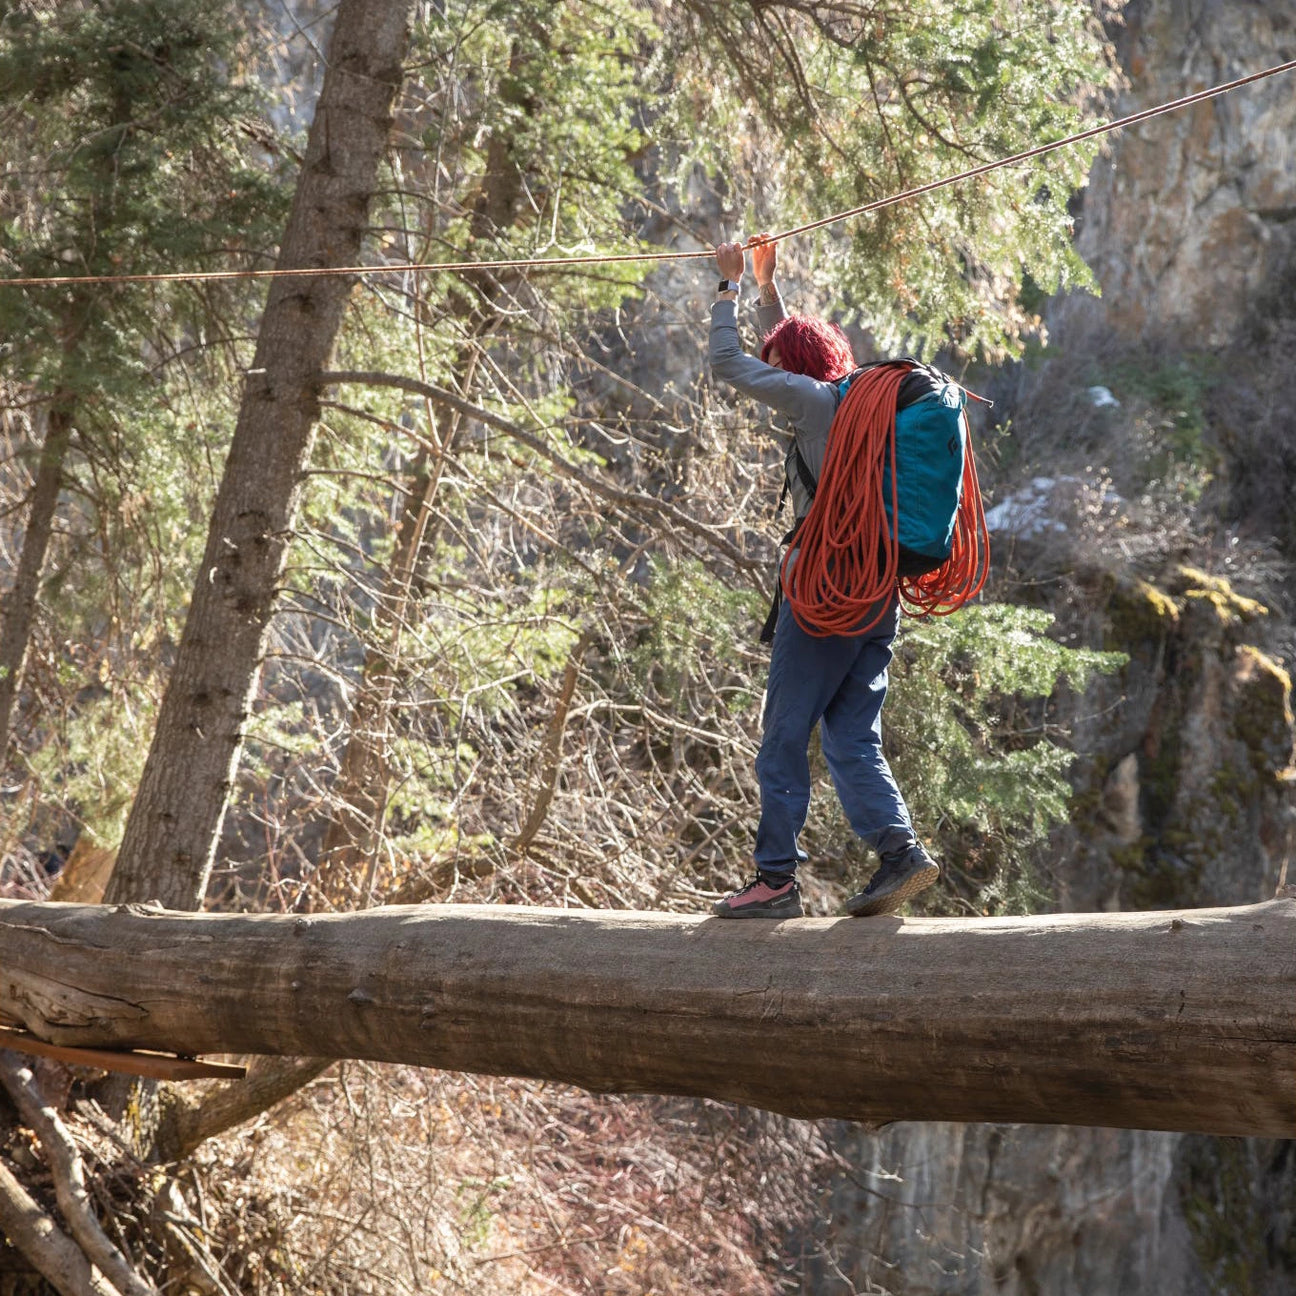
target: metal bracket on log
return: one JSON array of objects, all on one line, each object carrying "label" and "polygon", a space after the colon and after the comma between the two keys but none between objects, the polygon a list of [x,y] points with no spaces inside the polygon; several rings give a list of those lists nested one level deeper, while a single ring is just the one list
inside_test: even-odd
[{"label": "metal bracket on log", "polygon": [[143,1051],[127,1051],[63,1046],[47,1043],[24,1031],[0,1024],[0,1048],[51,1059],[79,1066],[167,1081],[178,1081],[210,1078],[244,1079],[247,1069],[238,1065],[204,1062],[195,1058]]}]

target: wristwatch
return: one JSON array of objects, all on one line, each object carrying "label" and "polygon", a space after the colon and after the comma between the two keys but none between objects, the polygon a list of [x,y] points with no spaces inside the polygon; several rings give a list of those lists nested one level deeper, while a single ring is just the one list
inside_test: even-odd
[{"label": "wristwatch", "polygon": [[722,278],[719,282],[717,293],[736,292],[740,292],[740,281],[726,278]]}]

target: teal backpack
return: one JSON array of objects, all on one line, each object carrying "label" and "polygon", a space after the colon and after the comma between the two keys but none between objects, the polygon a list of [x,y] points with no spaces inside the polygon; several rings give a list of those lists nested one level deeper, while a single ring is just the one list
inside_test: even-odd
[{"label": "teal backpack", "polygon": [[[839,404],[858,376],[887,363],[913,366],[900,385],[897,396],[896,431],[896,503],[898,507],[899,576],[919,577],[942,566],[950,557],[962,492],[967,447],[966,390],[940,371],[907,357],[863,366],[836,383]],[[798,446],[792,453],[799,479],[813,501],[817,482]],[[771,642],[782,592],[776,581],[774,604],[761,635],[762,642]],[[893,527],[891,470],[889,462],[884,467],[883,488],[886,516]],[[794,543],[799,523],[783,539],[784,545]],[[789,492],[790,483],[785,483],[779,503],[780,510]]]}]

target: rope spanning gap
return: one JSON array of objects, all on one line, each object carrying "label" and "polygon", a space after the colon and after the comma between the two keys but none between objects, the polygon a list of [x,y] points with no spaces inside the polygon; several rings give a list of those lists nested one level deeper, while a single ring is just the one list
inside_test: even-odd
[{"label": "rope spanning gap", "polygon": [[[986,163],[958,174],[912,188],[896,195],[868,203],[777,234],[764,241],[772,242],[809,232],[840,221],[871,212],[929,193],[958,182],[983,175],[1000,168],[1017,165],[1070,145],[1103,135],[1222,95],[1249,84],[1296,69],[1296,58],[1259,72],[1140,111],[1109,123],[1096,126],[1051,143],[1042,145],[996,161]],[[762,240],[749,240],[748,247]]]},{"label": "rope spanning gap", "polygon": [[[14,278],[0,278],[0,288],[23,288],[105,284],[200,282],[247,279],[300,278],[346,275],[404,274],[410,272],[460,272],[517,269],[545,270],[588,265],[662,262],[712,258],[715,249],[696,251],[671,251],[465,261],[409,263],[339,267],[261,269]],[[1296,70],[1296,58],[1266,69],[997,160],[762,238],[749,238],[745,248],[777,242],[885,208],[1003,168],[1018,165],[1079,142],[1098,137],[1225,94],[1254,82]]]}]

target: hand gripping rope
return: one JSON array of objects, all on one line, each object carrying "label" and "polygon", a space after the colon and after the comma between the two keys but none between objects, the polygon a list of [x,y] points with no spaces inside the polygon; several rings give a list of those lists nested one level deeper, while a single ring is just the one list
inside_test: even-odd
[{"label": "hand gripping rope", "polygon": [[[950,557],[937,569],[917,577],[900,577],[896,451],[896,403],[900,384],[913,365],[893,362],[864,372],[850,385],[834,420],[813,504],[780,566],[780,579],[798,625],[810,636],[859,635],[875,626],[887,610],[898,585],[901,602],[912,615],[946,615],[963,606],[982,589],[989,567],[989,542],[970,435],[967,439],[962,484]],[[890,518],[884,494],[887,467],[890,471]]]}]

